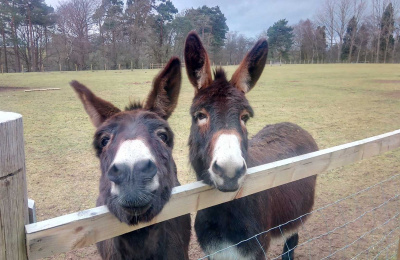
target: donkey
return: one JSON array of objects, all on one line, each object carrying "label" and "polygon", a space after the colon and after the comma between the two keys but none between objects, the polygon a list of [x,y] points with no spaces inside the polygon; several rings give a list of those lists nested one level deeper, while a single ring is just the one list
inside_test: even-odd
[{"label": "donkey", "polygon": [[[176,107],[181,84],[181,65],[178,58],[172,58],[163,70],[153,81],[153,86],[144,105],[132,103],[122,111],[110,103],[94,95],[88,88],[76,81],[71,82],[72,87],[78,95],[93,124],[97,129],[94,136],[93,145],[99,159],[102,173],[100,180],[99,194],[96,205],[106,205],[112,214],[122,222],[132,225],[142,222],[148,222],[157,215],[168,201],[173,187],[180,185],[177,178],[177,170],[172,155],[174,140],[173,132],[166,121]],[[96,244],[102,259],[118,260],[127,259],[188,259],[188,250],[191,228],[190,215],[186,215],[137,230]]]},{"label": "donkey", "polygon": [[[282,123],[266,126],[249,141],[245,123],[253,116],[253,111],[245,95],[254,87],[264,68],[268,52],[268,45],[265,39],[259,40],[247,55],[229,81],[226,78],[225,72],[220,68],[215,71],[213,81],[208,55],[196,32],[190,32],[185,43],[185,60],[188,78],[195,89],[195,94],[190,111],[192,122],[189,140],[190,154],[190,162],[196,173],[197,178],[223,192],[237,191],[245,179],[247,168],[315,151],[319,149],[311,135],[297,125],[290,123]],[[201,248],[208,255],[279,225],[283,224],[311,211],[313,206],[316,177],[310,177],[302,180],[199,211],[195,220],[195,229]],[[227,250],[223,250],[211,256],[210,259],[264,259],[263,249],[268,250],[271,237],[282,237],[279,228],[272,231],[246,242]],[[301,223],[292,222],[282,227],[282,232],[286,239],[281,259],[293,259],[298,239],[297,229]]]}]

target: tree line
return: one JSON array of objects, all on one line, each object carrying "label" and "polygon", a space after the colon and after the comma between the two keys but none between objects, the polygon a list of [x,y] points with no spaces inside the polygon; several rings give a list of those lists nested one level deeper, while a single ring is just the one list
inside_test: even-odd
[{"label": "tree line", "polygon": [[56,8],[47,5],[44,0],[0,0],[0,62],[2,70],[9,72],[52,70],[84,70],[91,69],[146,68],[152,63],[164,63],[173,55],[181,57],[185,38],[189,31],[196,30],[209,51],[211,60],[216,64],[237,64],[260,35],[269,38],[270,60],[303,63],[342,62],[400,62],[400,19],[398,15],[399,5],[397,1],[381,0],[326,0],[322,2],[313,19],[302,20],[293,25],[289,25],[286,19],[280,20],[256,37],[250,38],[238,32],[229,31],[226,18],[218,6],[212,7],[205,6],[178,11],[171,0],[67,0],[60,2]]},{"label": "tree line", "polygon": [[301,21],[293,26],[294,32],[294,47],[290,50],[293,58],[306,61],[345,62],[384,63],[391,62],[400,62],[400,18],[398,14],[399,8],[399,2],[394,0],[325,0],[321,5],[318,10],[314,20],[309,20]]}]

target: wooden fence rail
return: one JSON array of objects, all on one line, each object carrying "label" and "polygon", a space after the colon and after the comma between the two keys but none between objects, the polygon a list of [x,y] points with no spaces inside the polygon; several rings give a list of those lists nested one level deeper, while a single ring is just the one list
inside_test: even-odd
[{"label": "wooden fence rail", "polygon": [[283,160],[255,167],[248,169],[244,184],[238,192],[222,193],[201,182],[197,182],[177,187],[173,191],[171,199],[159,215],[150,222],[132,226],[119,222],[108,210],[105,206],[98,207],[32,224],[26,225],[26,240],[29,259],[35,259],[88,246],[97,242],[107,239],[163,221],[246,196],[281,185],[339,167],[347,165],[400,147],[400,129],[389,133],[338,146],[304,155]]}]

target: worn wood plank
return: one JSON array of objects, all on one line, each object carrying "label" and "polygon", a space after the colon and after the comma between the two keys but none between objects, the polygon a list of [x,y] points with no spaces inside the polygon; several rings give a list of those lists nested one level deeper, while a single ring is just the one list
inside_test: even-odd
[{"label": "worn wood plank", "polygon": [[397,255],[396,259],[399,260],[400,260],[400,238],[399,236],[398,244]]},{"label": "worn wood plank", "polygon": [[43,91],[56,90],[60,90],[60,88],[44,88],[42,89],[34,89],[24,90],[24,92],[28,92]]},{"label": "worn wood plank", "polygon": [[30,259],[36,259],[82,247],[132,231],[150,225],[232,200],[252,194],[339,167],[389,151],[400,147],[400,130],[358,141],[300,156],[255,167],[248,169],[244,185],[238,192],[224,193],[218,191],[201,182],[192,183],[175,188],[170,201],[159,215],[150,222],[132,226],[121,223],[111,214],[105,206],[95,208],[32,224],[26,226],[27,245]]},{"label": "worn wood plank", "polygon": [[34,223],[38,222],[37,221],[36,212],[36,205],[34,200],[30,199],[28,199],[28,206],[29,220],[29,224]]},{"label": "worn wood plank", "polygon": [[18,114],[0,111],[0,259],[5,260],[19,259],[22,260],[27,259],[25,239],[25,226],[28,222],[27,191],[25,169],[25,161],[22,116]]}]

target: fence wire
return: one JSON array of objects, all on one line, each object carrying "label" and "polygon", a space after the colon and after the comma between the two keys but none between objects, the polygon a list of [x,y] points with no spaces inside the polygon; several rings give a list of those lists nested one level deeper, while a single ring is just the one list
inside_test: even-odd
[{"label": "fence wire", "polygon": [[[287,224],[300,221],[301,225],[298,231],[300,237],[299,244],[294,248],[297,259],[395,259],[397,254],[397,246],[399,242],[400,228],[399,222],[400,218],[400,173],[345,197],[323,206],[288,222],[259,233],[232,245],[214,252],[199,259],[206,259],[227,250],[249,241],[255,239],[263,252],[266,260],[282,259],[282,249],[286,241],[282,231]],[[281,231],[281,241],[272,243],[268,250],[262,247],[258,237],[276,229]],[[307,223],[303,220],[308,217]]]}]

